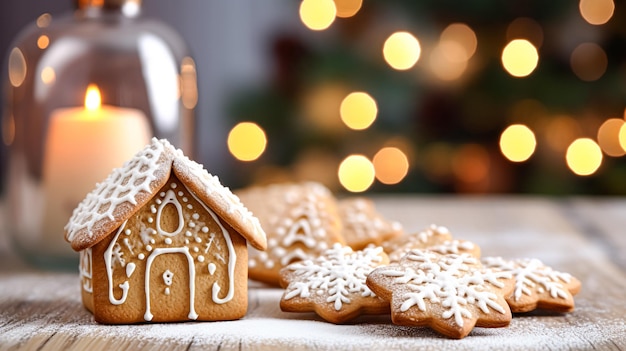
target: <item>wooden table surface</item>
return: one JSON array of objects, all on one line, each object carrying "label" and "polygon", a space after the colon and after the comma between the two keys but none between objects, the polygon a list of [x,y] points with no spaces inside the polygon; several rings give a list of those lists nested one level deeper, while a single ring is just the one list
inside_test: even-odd
[{"label": "wooden table surface", "polygon": [[576,311],[566,314],[536,312],[515,316],[509,327],[494,329],[477,328],[463,340],[449,340],[426,328],[397,327],[391,324],[388,316],[362,317],[348,325],[336,325],[324,322],[312,314],[293,314],[280,312],[278,304],[282,291],[250,282],[250,304],[247,316],[241,320],[228,322],[159,324],[120,326],[97,325],[81,304],[77,272],[42,272],[24,266],[8,248],[5,230],[0,233],[0,350],[204,350],[295,349],[299,350],[424,349],[486,350],[491,349],[522,350],[626,350],[626,198],[463,197],[382,196],[374,198],[378,207],[387,217],[401,222],[408,231],[418,231],[432,223],[447,226],[455,238],[470,240],[480,245],[484,256],[536,257],[558,270],[571,273],[582,281],[582,291],[575,297]]}]

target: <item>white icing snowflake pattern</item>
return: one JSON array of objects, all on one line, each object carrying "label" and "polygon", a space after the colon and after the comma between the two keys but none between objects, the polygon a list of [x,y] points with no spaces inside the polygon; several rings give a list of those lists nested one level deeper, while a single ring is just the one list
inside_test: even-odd
[{"label": "white icing snowflake pattern", "polygon": [[545,265],[538,259],[526,259],[506,260],[500,257],[487,257],[483,259],[483,263],[486,267],[498,269],[512,274],[515,279],[515,288],[513,294],[514,301],[518,301],[522,296],[522,294],[530,296],[535,287],[539,293],[547,291],[552,298],[568,299],[569,295],[562,283],[569,283],[572,278],[570,274],[556,271]]},{"label": "white icing snowflake pattern", "polygon": [[507,272],[480,269],[480,262],[469,254],[453,255],[442,255],[428,251],[412,250],[402,260],[407,264],[389,266],[388,268],[380,268],[382,276],[393,277],[393,285],[401,284],[409,289],[402,297],[401,312],[405,312],[415,305],[421,311],[426,311],[426,300],[443,306],[442,319],[454,318],[454,322],[461,328],[464,324],[463,318],[475,318],[467,305],[474,305],[486,314],[490,313],[490,309],[505,315],[506,310],[496,302],[497,295],[485,287],[487,283],[499,288],[504,287],[504,283],[497,280],[503,278],[512,278],[511,274]]},{"label": "white icing snowflake pattern", "polygon": [[326,302],[333,304],[336,311],[342,310],[343,304],[351,303],[350,295],[356,293],[361,297],[376,296],[365,283],[368,274],[381,263],[382,259],[381,255],[382,247],[368,248],[358,251],[353,251],[350,247],[335,243],[332,248],[325,251],[322,256],[314,260],[308,260],[288,265],[284,270],[293,271],[293,278],[286,290],[283,299],[288,300],[297,297],[307,298],[314,294],[327,295]]},{"label": "white icing snowflake pattern", "polygon": [[113,214],[120,204],[126,203],[137,204],[136,195],[142,192],[151,193],[150,183],[157,178],[155,174],[159,170],[157,163],[165,148],[174,149],[169,142],[153,138],[152,143],[147,146],[120,168],[113,170],[106,180],[98,184],[75,209],[66,227],[68,241],[73,241],[75,236],[85,228],[89,237],[91,238],[94,225],[103,219],[114,220]]}]

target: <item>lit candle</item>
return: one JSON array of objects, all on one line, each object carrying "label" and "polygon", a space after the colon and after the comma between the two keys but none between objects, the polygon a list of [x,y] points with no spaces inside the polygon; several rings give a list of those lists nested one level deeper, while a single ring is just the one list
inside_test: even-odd
[{"label": "lit candle", "polygon": [[63,239],[64,227],[76,206],[95,186],[97,182],[103,181],[112,170],[120,166],[148,143],[152,135],[146,116],[140,110],[101,105],[100,92],[94,84],[87,88],[84,107],[62,108],[53,111],[50,118],[44,157],[43,179],[46,202],[44,220],[46,233],[42,233],[41,245],[46,245],[52,251],[64,252],[68,246]]}]

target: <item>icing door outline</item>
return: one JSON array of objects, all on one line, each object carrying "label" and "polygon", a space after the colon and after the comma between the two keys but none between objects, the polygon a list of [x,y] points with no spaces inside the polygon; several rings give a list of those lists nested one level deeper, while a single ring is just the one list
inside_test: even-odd
[{"label": "icing door outline", "polygon": [[198,318],[198,314],[196,313],[194,305],[195,295],[195,266],[193,258],[190,253],[188,247],[182,247],[180,248],[160,248],[154,249],[152,253],[147,258],[145,270],[145,282],[146,310],[143,318],[147,321],[151,321],[154,317],[151,312],[150,303],[150,275],[152,263],[157,256],[164,254],[170,254],[181,253],[186,256],[189,266],[189,290],[190,310],[187,318],[194,320]]}]

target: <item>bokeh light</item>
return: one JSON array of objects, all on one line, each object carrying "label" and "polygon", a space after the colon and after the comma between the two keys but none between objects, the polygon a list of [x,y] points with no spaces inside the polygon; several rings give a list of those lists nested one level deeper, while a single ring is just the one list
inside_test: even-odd
[{"label": "bokeh light", "polygon": [[26,76],[27,72],[27,66],[24,55],[20,49],[15,46],[11,51],[9,55],[8,66],[8,74],[10,83],[14,87],[19,87],[23,82]]},{"label": "bokeh light", "polygon": [[441,142],[434,142],[425,146],[420,153],[420,161],[417,165],[421,168],[425,175],[432,181],[439,183],[443,183],[449,179],[452,174],[452,161],[454,153],[452,146],[447,143]]},{"label": "bokeh light", "polygon": [[485,180],[487,177],[489,172],[490,164],[489,154],[484,147],[478,144],[467,144],[460,147],[459,149],[452,159],[452,170],[457,179],[458,179],[465,183],[478,183]]},{"label": "bokeh light", "polygon": [[54,83],[56,79],[56,74],[53,68],[48,66],[47,66],[42,69],[42,70],[40,75],[41,79],[44,84],[49,85]]},{"label": "bokeh light", "polygon": [[52,18],[51,14],[47,13],[44,13],[37,18],[36,22],[36,26],[40,28],[43,28],[48,27],[51,22]]},{"label": "bokeh light", "polygon": [[402,31],[394,33],[387,38],[383,47],[383,55],[386,62],[393,68],[397,70],[407,70],[413,67],[419,60],[421,53],[421,47],[417,38],[408,32]]},{"label": "bokeh light", "polygon": [[626,153],[620,142],[620,133],[621,129],[625,123],[624,120],[617,118],[612,118],[605,121],[599,128],[597,138],[599,146],[606,155],[614,157],[618,157],[622,156]]},{"label": "bokeh light", "polygon": [[259,158],[265,150],[267,143],[266,135],[263,129],[255,123],[249,122],[242,122],[233,127],[229,133],[227,141],[229,151],[237,159],[243,161],[253,161]]},{"label": "bokeh light", "polygon": [[626,123],[622,125],[618,134],[619,143],[623,150],[626,150]]},{"label": "bokeh light", "polygon": [[342,18],[348,18],[353,16],[359,11],[362,6],[362,0],[334,0],[336,8],[336,16]]},{"label": "bokeh light", "polygon": [[46,35],[40,35],[37,40],[37,44],[38,48],[42,49],[42,50],[47,48],[50,42],[49,37]]},{"label": "bokeh light", "polygon": [[594,43],[583,43],[574,49],[571,55],[570,62],[573,71],[582,81],[595,81],[602,77],[606,71],[608,64],[608,59],[604,50],[598,45]]},{"label": "bokeh light", "polygon": [[373,163],[375,170],[375,176],[381,183],[389,185],[396,184],[402,181],[408,173],[409,167],[409,162],[405,153],[397,147],[384,147],[377,152],[373,158]]},{"label": "bokeh light", "polygon": [[343,99],[340,106],[340,112],[341,120],[350,128],[356,130],[362,130],[367,128],[375,121],[378,111],[376,101],[368,94],[364,92],[352,92]]},{"label": "bokeh light", "polygon": [[15,120],[12,114],[5,114],[5,116],[2,120],[2,135],[3,143],[7,146],[11,146],[15,138]]},{"label": "bokeh light", "polygon": [[[440,34],[440,43],[441,47],[452,46],[452,48],[444,49],[443,53],[448,60],[453,62],[469,60],[474,54],[477,48],[477,38],[473,30],[465,24],[461,23],[452,23]],[[456,50],[454,46],[460,47]]]},{"label": "bokeh light", "polygon": [[582,17],[589,23],[593,25],[601,25],[606,23],[610,20],[613,15],[615,7],[613,0],[580,0],[579,5],[579,10]]},{"label": "bokeh light", "polygon": [[499,143],[502,154],[508,159],[513,162],[523,162],[530,158],[534,153],[536,146],[536,140],[535,135],[531,129],[524,125],[520,124],[515,124],[508,127],[502,132]]},{"label": "bokeh light", "polygon": [[534,45],[527,40],[523,39],[516,39],[509,42],[503,50],[501,60],[506,71],[514,77],[525,77],[531,74],[537,66],[539,58],[538,52]]},{"label": "bokeh light", "polygon": [[540,24],[531,18],[525,17],[519,17],[512,21],[508,26],[506,32],[506,37],[509,42],[516,39],[526,39],[532,43],[536,47],[541,47],[544,39],[543,30]]},{"label": "bokeh light", "polygon": [[349,92],[346,87],[338,83],[330,83],[319,84],[311,87],[309,91],[305,92],[302,107],[303,109],[302,113],[309,125],[319,130],[329,133],[336,133],[342,130],[342,122],[340,114],[341,103]]},{"label": "bokeh light", "polygon": [[327,29],[335,20],[337,9],[333,0],[303,0],[300,5],[299,12],[300,18],[303,24],[309,29],[318,31]]},{"label": "bokeh light", "polygon": [[577,175],[586,176],[594,174],[600,166],[603,158],[600,146],[594,141],[588,138],[580,138],[572,142],[568,148],[566,154],[566,162],[571,171]]},{"label": "bokeh light", "polygon": [[562,153],[566,151],[571,142],[582,135],[582,129],[577,120],[571,116],[565,115],[557,115],[548,122],[546,126],[546,136],[545,141],[550,148],[556,152]]},{"label": "bokeh light", "polygon": [[362,155],[350,155],[341,162],[338,171],[338,177],[341,184],[345,189],[351,192],[362,192],[368,189],[372,185],[375,178],[375,171],[374,166],[368,158]]},{"label": "bokeh light", "polygon": [[195,61],[191,57],[187,56],[182,59],[181,68],[181,96],[182,102],[184,107],[188,109],[192,109],[196,107],[198,101],[197,80],[197,75]]},{"label": "bokeh light", "polygon": [[456,42],[449,41],[445,42],[442,42],[433,49],[430,56],[429,64],[434,75],[441,80],[446,81],[452,81],[460,78],[467,68],[467,60],[451,60],[450,57],[464,57],[466,54],[462,46]]}]

